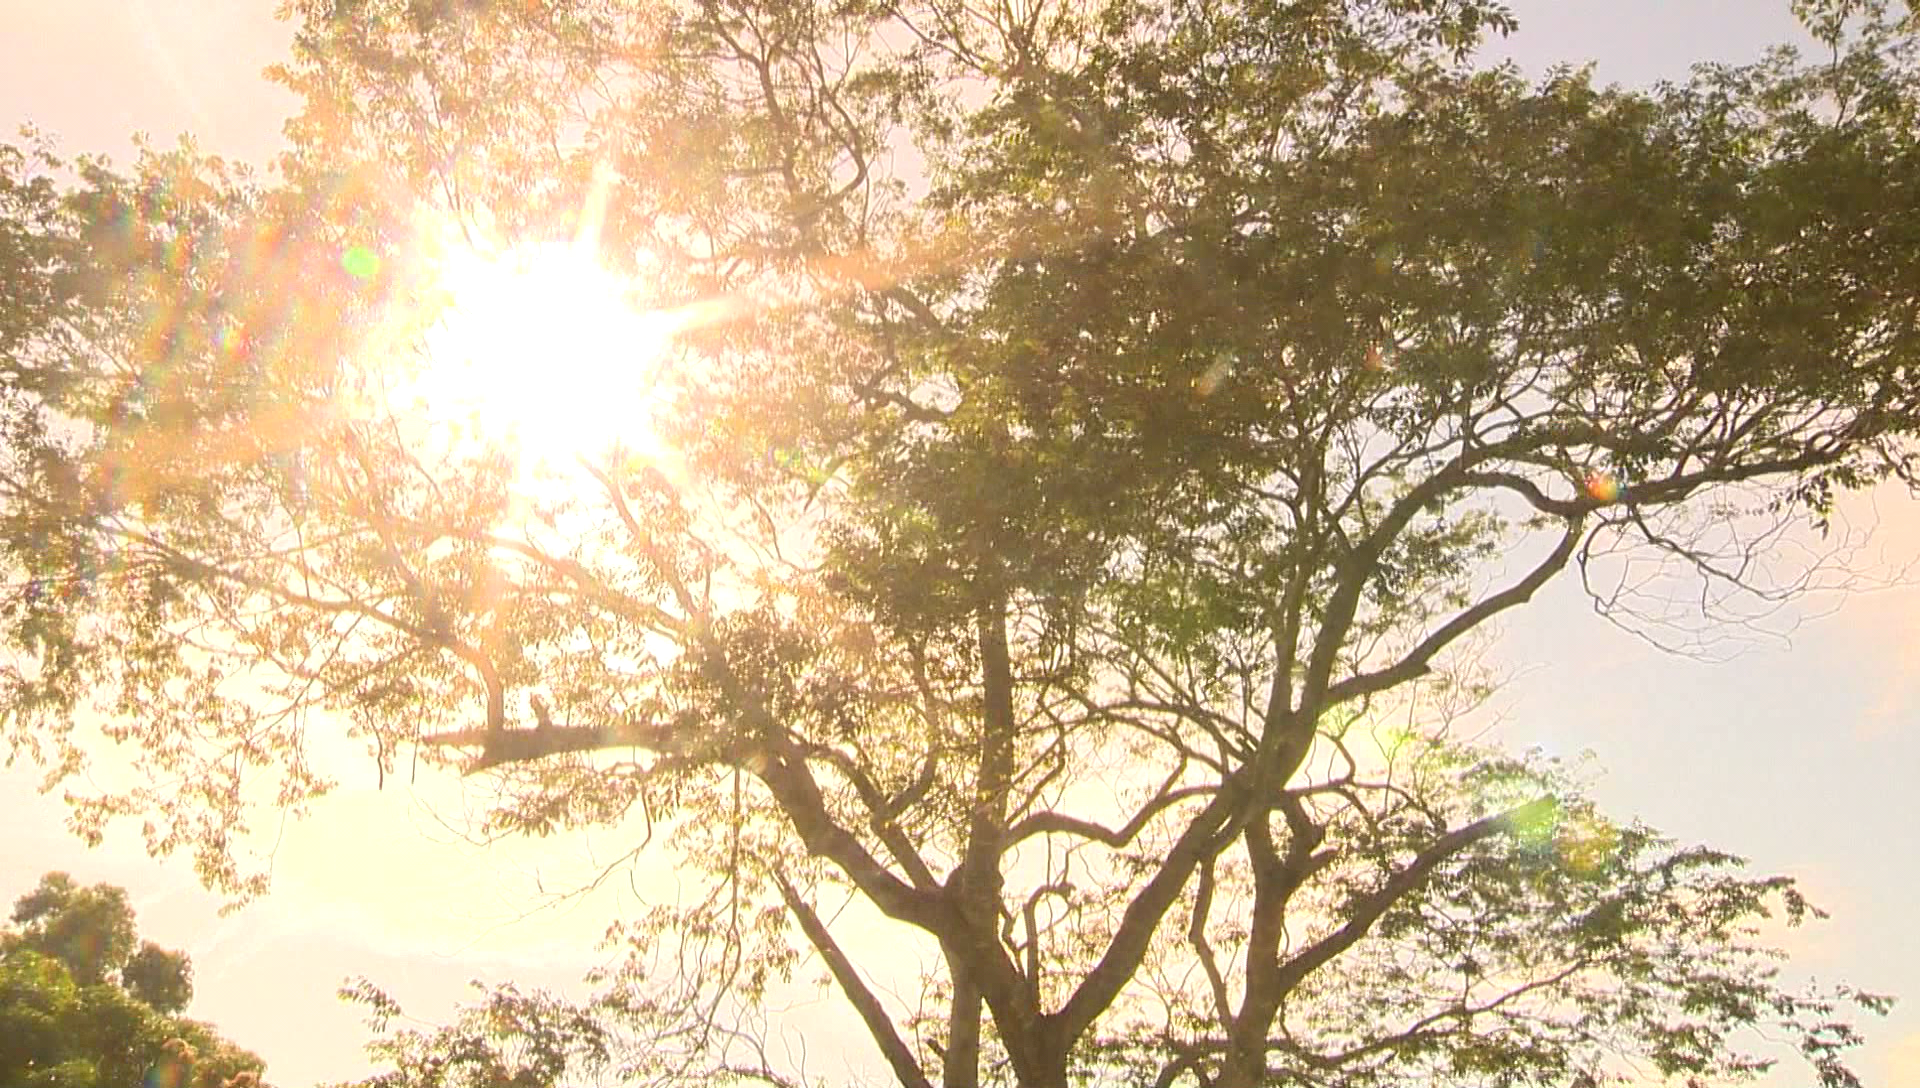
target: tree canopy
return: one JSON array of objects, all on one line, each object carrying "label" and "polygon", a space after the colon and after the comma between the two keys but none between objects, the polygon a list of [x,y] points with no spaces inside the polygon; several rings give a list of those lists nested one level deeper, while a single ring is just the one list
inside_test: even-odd
[{"label": "tree canopy", "polygon": [[210,1026],[179,1016],[191,999],[191,965],[186,956],[144,941],[135,950],[136,926],[123,889],[108,885],[78,887],[66,873],[44,875],[38,887],[17,901],[10,929],[0,930],[0,1083],[21,1088],[114,1088],[139,1084],[152,1088],[259,1088],[263,1061],[218,1036]]},{"label": "tree canopy", "polygon": [[12,917],[15,928],[0,938],[0,949],[11,953],[30,952],[59,961],[77,986],[88,987],[114,982],[138,1001],[165,1015],[180,1012],[192,1001],[192,967],[183,953],[166,950],[150,941],[141,941],[137,948],[134,916],[123,889],[109,885],[78,887],[66,873],[45,874],[37,888],[17,901]]},{"label": "tree canopy", "polygon": [[[260,892],[240,848],[250,812],[300,806],[329,787],[317,756],[357,746],[386,774],[410,757],[495,783],[485,834],[610,825],[670,854],[685,887],[609,935],[624,953],[594,1011],[643,1043],[621,1068],[635,1077],[795,1083],[800,1073],[762,1044],[770,995],[816,966],[900,1084],[1599,1084],[1620,1076],[1737,1079],[1764,1066],[1746,1031],[1782,1032],[1828,1085],[1849,1085],[1850,1010],[1879,997],[1787,988],[1756,926],[1809,911],[1791,883],[1595,812],[1563,767],[1462,744],[1445,727],[1485,692],[1476,649],[1492,623],[1571,571],[1612,619],[1681,649],[1807,583],[1772,547],[1783,533],[1822,529],[1838,491],[1912,474],[1920,400],[1920,133],[1912,10],[1871,0],[1795,2],[1828,51],[1809,62],[1790,50],[1642,92],[1476,65],[1476,46],[1513,22],[1492,0],[1302,0],[471,2],[292,0],[297,46],[277,75],[304,101],[274,185],[187,149],[146,155],[128,177],[84,161],[71,187],[44,146],[0,158],[0,333],[5,664],[0,729],[68,781],[104,736],[132,756],[134,785],[74,798],[89,834],[137,813],[155,850],[189,849],[210,882]],[[624,277],[669,339],[584,344],[548,295],[513,363],[526,400],[595,351],[632,397],[613,432],[558,456],[483,413],[447,416],[436,388],[464,302],[449,269],[558,248]]]}]

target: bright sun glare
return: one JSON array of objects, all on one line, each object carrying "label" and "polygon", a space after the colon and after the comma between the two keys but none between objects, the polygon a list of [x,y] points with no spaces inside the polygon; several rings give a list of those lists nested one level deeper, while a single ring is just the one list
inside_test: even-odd
[{"label": "bright sun glare", "polygon": [[672,343],[672,316],[640,305],[634,285],[601,266],[587,246],[560,244],[489,255],[465,247],[453,249],[437,277],[443,304],[425,337],[427,365],[411,392],[431,422],[510,444],[528,468],[599,452],[616,443],[637,451],[651,449],[656,442],[647,421],[660,368]]}]

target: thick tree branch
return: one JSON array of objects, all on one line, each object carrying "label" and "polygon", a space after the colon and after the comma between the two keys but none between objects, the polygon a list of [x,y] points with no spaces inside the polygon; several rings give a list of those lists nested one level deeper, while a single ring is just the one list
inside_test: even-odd
[{"label": "thick tree branch", "polygon": [[895,818],[898,809],[865,771],[849,755],[824,745],[816,745],[803,749],[809,758],[817,758],[839,772],[852,786],[869,812],[868,826],[917,888],[932,889],[939,883],[907,833]]},{"label": "thick tree branch", "polygon": [[1283,793],[1279,800],[1289,831],[1284,857],[1276,849],[1266,814],[1250,822],[1243,832],[1254,874],[1254,895],[1246,949],[1246,980],[1240,1011],[1229,1020],[1231,1045],[1219,1080],[1231,1088],[1256,1084],[1264,1059],[1266,1041],[1279,1006],[1289,989],[1280,957],[1286,935],[1285,920],[1293,896],[1301,886],[1335,857],[1334,852],[1314,853],[1325,839],[1326,829],[1313,821],[1297,794]]},{"label": "thick tree branch", "polygon": [[1569,522],[1561,540],[1546,558],[1518,582],[1485,598],[1458,614],[1422,641],[1399,661],[1383,669],[1357,675],[1335,684],[1327,690],[1325,702],[1329,706],[1399,686],[1425,673],[1431,660],[1447,646],[1501,612],[1527,602],[1544,584],[1567,565],[1577,548],[1585,522],[1585,514],[1576,514]]},{"label": "thick tree branch", "polygon": [[775,871],[772,875],[783,901],[828,967],[838,986],[859,1015],[890,1066],[899,1084],[908,1088],[934,1088],[912,1052],[901,1038],[891,1019],[817,914],[781,872]]},{"label": "thick tree branch", "polygon": [[1050,1044],[1065,1054],[1109,1005],[1136,971],[1160,923],[1200,865],[1225,847],[1243,814],[1246,786],[1237,774],[1226,779],[1207,806],[1187,825],[1168,851],[1165,860],[1126,907],[1103,954],[1060,1009],[1044,1018]]},{"label": "thick tree branch", "polygon": [[541,729],[469,730],[432,734],[420,738],[420,744],[438,747],[473,747],[482,750],[478,760],[467,768],[467,774],[476,773],[505,764],[527,762],[558,754],[590,751],[632,746],[653,747],[642,743],[639,735],[631,729],[571,726]]},{"label": "thick tree branch", "polygon": [[1447,834],[1416,857],[1413,862],[1393,876],[1383,887],[1348,907],[1348,920],[1337,930],[1299,952],[1284,964],[1279,978],[1284,992],[1289,992],[1309,974],[1341,954],[1365,936],[1382,915],[1405,896],[1419,887],[1437,866],[1470,845],[1502,833],[1553,810],[1557,803],[1551,798],[1541,798],[1502,813],[1490,816]]},{"label": "thick tree branch", "polygon": [[1038,812],[1022,820],[1008,832],[1009,843],[1017,843],[1038,835],[1055,834],[1070,835],[1098,842],[1115,849],[1124,848],[1159,814],[1182,801],[1211,794],[1217,787],[1209,785],[1170,789],[1165,787],[1150,801],[1141,807],[1127,823],[1116,830],[1057,811]]},{"label": "thick tree branch", "polygon": [[[1021,985],[1019,971],[996,936],[1004,879],[1000,865],[1007,848],[1007,793],[1012,781],[1017,727],[1005,599],[999,596],[980,606],[975,632],[981,658],[983,711],[975,781],[962,857],[948,878],[960,923],[947,942],[968,964],[969,973],[995,1017],[1010,1056],[1023,1080],[1040,1076],[1039,1063],[1047,1049],[1034,1032],[1039,1013],[1033,998],[1039,980],[1029,979]],[[977,1062],[979,1055],[959,1053],[957,1047],[946,1056],[949,1063]]]},{"label": "thick tree branch", "polygon": [[875,905],[889,915],[940,936],[951,931],[955,921],[942,889],[916,889],[879,862],[854,835],[834,821],[816,782],[795,752],[787,751],[778,759],[769,761],[759,774],[808,850],[838,866]]}]

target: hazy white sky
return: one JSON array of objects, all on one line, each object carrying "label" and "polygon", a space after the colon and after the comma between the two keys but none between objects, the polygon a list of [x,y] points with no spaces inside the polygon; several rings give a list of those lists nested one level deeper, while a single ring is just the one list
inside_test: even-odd
[{"label": "hazy white sky", "polygon": [[[1795,971],[1909,998],[1887,1021],[1872,1025],[1860,1069],[1868,1086],[1920,1085],[1920,943],[1913,906],[1920,893],[1913,836],[1920,827],[1920,593],[1907,589],[1813,601],[1790,643],[1762,645],[1717,666],[1663,655],[1593,617],[1576,584],[1561,582],[1509,626],[1495,653],[1517,676],[1499,697],[1504,740],[1572,755],[1591,748],[1604,772],[1595,790],[1617,816],[1637,815],[1683,840],[1703,841],[1751,857],[1759,869],[1797,874],[1835,920],[1794,936]],[[288,1088],[362,1072],[357,1015],[331,996],[345,975],[367,974],[423,1014],[438,1015],[473,976],[568,988],[593,961],[591,939],[634,895],[615,888],[572,908],[515,921],[540,886],[561,887],[621,850],[617,836],[483,850],[460,843],[432,815],[458,811],[457,790],[411,793],[402,785],[375,793],[369,769],[305,822],[288,825],[276,856],[276,887],[269,899],[223,919],[182,860],[147,860],[131,827],[91,852],[65,833],[60,803],[34,795],[32,778],[18,768],[0,773],[0,903],[10,902],[51,867],[130,888],[149,936],[194,955],[198,995],[192,1011],[269,1059],[271,1079]],[[280,57],[290,33],[272,19],[273,0],[0,0],[0,127],[28,121],[56,135],[67,151],[103,150],[124,159],[129,133],[144,131],[163,143],[188,130],[210,151],[263,163],[272,153],[292,100],[258,73]],[[1744,60],[1797,33],[1785,0],[1517,0],[1521,32],[1490,50],[1536,74],[1557,61],[1598,60],[1601,79],[1634,83],[1681,75],[1692,60]],[[1880,522],[1862,566],[1887,570],[1920,556],[1920,507],[1900,493],[1849,505],[1856,523]],[[1765,1082],[1778,1088],[1805,1082],[1792,1063]]]}]

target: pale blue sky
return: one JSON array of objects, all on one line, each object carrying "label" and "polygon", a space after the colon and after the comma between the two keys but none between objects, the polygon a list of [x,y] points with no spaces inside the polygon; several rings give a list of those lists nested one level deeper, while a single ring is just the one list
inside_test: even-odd
[{"label": "pale blue sky", "polygon": [[[1603,770],[1595,789],[1612,811],[1751,857],[1760,869],[1800,875],[1835,920],[1795,936],[1795,971],[1909,997],[1889,1020],[1874,1025],[1860,1068],[1871,1088],[1920,1084],[1920,939],[1913,934],[1920,884],[1911,837],[1920,826],[1920,593],[1905,589],[1812,603],[1834,614],[1808,620],[1786,644],[1764,645],[1717,666],[1662,655],[1594,617],[1576,585],[1562,581],[1510,625],[1494,656],[1517,675],[1496,700],[1504,740],[1572,755],[1591,748]],[[31,778],[17,769],[0,773],[0,904],[12,900],[49,867],[129,887],[152,937],[194,954],[200,991],[193,1010],[265,1055],[281,1088],[358,1073],[361,1033],[354,1014],[330,996],[343,975],[368,974],[423,1011],[437,1014],[470,976],[569,986],[593,959],[583,942],[619,904],[609,895],[564,914],[503,926],[532,887],[535,864],[550,885],[590,864],[583,845],[556,861],[529,850],[479,851],[452,843],[403,789],[374,794],[368,781],[289,832],[278,856],[276,893],[225,920],[182,861],[150,862],[131,832],[90,853],[64,833],[59,803],[33,795]],[[270,155],[291,100],[256,74],[280,55],[287,33],[270,18],[271,0],[0,0],[0,125],[29,120],[58,135],[66,149],[124,152],[128,132],[195,133],[205,148],[260,162]],[[1520,33],[1490,49],[1536,74],[1558,61],[1598,60],[1601,79],[1634,83],[1681,75],[1691,60],[1744,60],[1797,32],[1784,0],[1522,0]],[[1883,522],[1864,563],[1888,570],[1920,555],[1920,508],[1901,494],[1849,506],[1856,520]],[[1780,1088],[1806,1082],[1791,1063],[1765,1083]],[[360,844],[343,863],[337,844]]]}]

